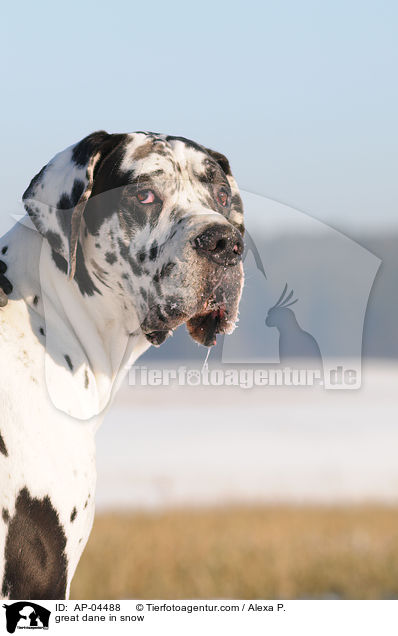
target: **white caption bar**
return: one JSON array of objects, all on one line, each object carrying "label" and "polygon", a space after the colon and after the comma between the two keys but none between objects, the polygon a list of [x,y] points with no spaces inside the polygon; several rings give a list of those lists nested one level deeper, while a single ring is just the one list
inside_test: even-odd
[{"label": "white caption bar", "polygon": [[398,634],[398,601],[315,601],[183,600],[125,600],[121,601],[67,601],[63,602],[45,601],[38,603],[31,601],[7,601],[2,607],[0,625],[1,633],[28,634],[30,629],[47,634],[138,634],[147,635],[172,634],[178,636],[212,634],[248,634],[252,636],[268,634],[273,636],[301,634],[311,636],[359,633],[363,636],[381,633],[385,636]]}]

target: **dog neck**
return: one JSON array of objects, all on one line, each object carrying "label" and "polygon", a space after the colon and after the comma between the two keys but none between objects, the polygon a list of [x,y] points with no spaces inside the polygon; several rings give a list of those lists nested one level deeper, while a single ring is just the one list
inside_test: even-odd
[{"label": "dog neck", "polygon": [[126,374],[128,367],[150,346],[139,328],[138,320],[131,318],[134,329],[129,332],[123,324],[123,314],[110,289],[101,288],[101,293],[83,295],[76,281],[71,281],[54,263],[51,248],[38,232],[33,230],[28,222],[18,224],[0,240],[0,253],[7,246],[6,252],[3,257],[8,266],[7,273],[14,287],[9,304],[2,311],[6,313],[13,310],[13,304],[22,302],[27,305],[32,328],[38,317],[45,325],[43,343],[45,350],[45,377],[48,393],[56,407],[79,419],[88,419],[101,413],[111,402]]}]

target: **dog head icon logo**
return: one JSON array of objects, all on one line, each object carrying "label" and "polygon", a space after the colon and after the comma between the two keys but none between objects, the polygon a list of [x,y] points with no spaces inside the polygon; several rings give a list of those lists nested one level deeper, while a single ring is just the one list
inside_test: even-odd
[{"label": "dog head icon logo", "polygon": [[6,611],[6,625],[8,633],[14,633],[17,628],[30,629],[48,629],[49,619],[51,612],[47,609],[35,603],[28,601],[20,601],[8,605],[4,604],[3,606]]}]

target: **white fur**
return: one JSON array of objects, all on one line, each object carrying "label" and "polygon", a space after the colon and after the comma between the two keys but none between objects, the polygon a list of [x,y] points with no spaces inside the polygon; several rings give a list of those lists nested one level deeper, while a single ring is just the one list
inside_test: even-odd
[{"label": "white fur", "polygon": [[[123,378],[126,369],[149,345],[142,335],[132,336],[123,335],[117,328],[115,315],[95,311],[95,298],[82,297],[75,282],[71,282],[52,264],[49,247],[38,233],[18,224],[0,241],[0,246],[8,245],[8,261],[13,272],[14,289],[7,306],[0,311],[0,378],[0,430],[7,446],[8,457],[0,456],[0,507],[7,510],[12,518],[17,493],[28,484],[30,496],[41,499],[48,495],[67,534],[68,587],[90,532],[94,515],[95,471],[95,433],[104,416],[103,408],[107,406]],[[64,352],[78,365],[76,374],[71,374],[65,366]],[[46,349],[38,334],[41,326],[51,335],[52,340]],[[0,543],[3,551],[8,525],[0,520]],[[68,415],[68,411],[80,412],[80,416],[98,414],[85,421]],[[84,389],[84,370],[89,372],[89,390]],[[0,559],[0,581],[4,572],[4,559]],[[47,276],[39,278],[39,267],[47,270]],[[72,524],[70,516],[74,507],[78,512]],[[33,305],[34,294],[40,298],[37,307]],[[115,343],[119,353],[115,357]],[[19,298],[26,293],[28,298]]]}]

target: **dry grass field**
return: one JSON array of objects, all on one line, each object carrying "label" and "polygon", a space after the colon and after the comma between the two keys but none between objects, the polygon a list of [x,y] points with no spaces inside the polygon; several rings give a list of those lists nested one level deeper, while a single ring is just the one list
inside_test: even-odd
[{"label": "dry grass field", "polygon": [[82,599],[153,598],[157,599],[210,598],[292,599],[321,598],[363,599],[398,598],[398,508],[377,506],[352,507],[239,507],[204,510],[183,510],[152,513],[110,514],[97,516],[91,536],[73,582],[71,598]]}]

